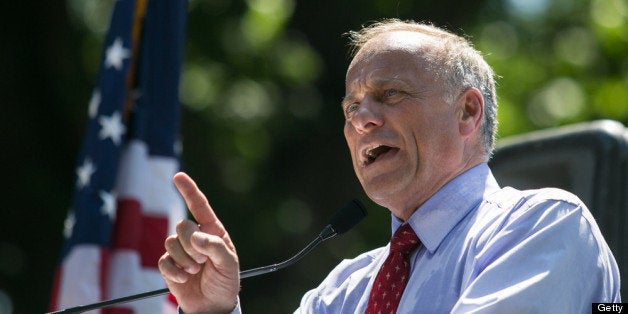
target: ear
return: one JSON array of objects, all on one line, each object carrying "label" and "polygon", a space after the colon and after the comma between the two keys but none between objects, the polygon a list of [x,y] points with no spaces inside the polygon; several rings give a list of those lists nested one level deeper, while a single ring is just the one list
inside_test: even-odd
[{"label": "ear", "polygon": [[481,92],[476,88],[467,88],[458,99],[458,104],[460,112],[459,129],[460,134],[464,137],[468,137],[479,129],[484,110],[484,101]]}]

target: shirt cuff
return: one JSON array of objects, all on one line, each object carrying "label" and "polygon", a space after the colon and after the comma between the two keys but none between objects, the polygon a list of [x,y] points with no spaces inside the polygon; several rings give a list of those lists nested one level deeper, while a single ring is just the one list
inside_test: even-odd
[{"label": "shirt cuff", "polygon": [[[237,300],[236,306],[232,312],[230,313],[233,314],[241,314],[241,308],[239,300],[239,296],[237,296],[236,302]],[[178,309],[178,313],[181,314],[185,314],[179,306]]]}]

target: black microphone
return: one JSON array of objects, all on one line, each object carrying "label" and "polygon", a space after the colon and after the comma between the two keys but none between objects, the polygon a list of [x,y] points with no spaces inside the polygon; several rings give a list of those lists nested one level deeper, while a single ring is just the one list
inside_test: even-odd
[{"label": "black microphone", "polygon": [[[357,199],[353,199],[333,215],[329,223],[314,240],[298,253],[289,259],[280,263],[243,271],[240,272],[240,279],[256,276],[276,271],[292,265],[306,255],[315,247],[322,242],[339,234],[345,233],[353,227],[367,215],[367,211],[362,202]],[[86,305],[78,306],[58,311],[45,313],[47,314],[68,313],[80,313],[91,310],[129,302],[162,295],[169,293],[169,289],[165,288],[128,296]]]},{"label": "black microphone", "polygon": [[367,214],[366,208],[364,206],[359,200],[354,199],[337,211],[331,218],[329,223],[313,241],[293,257],[283,262],[240,272],[240,278],[246,278],[268,273],[293,265],[295,263],[311,251],[315,247],[322,242],[338,234],[342,234],[350,229],[363,219]]}]

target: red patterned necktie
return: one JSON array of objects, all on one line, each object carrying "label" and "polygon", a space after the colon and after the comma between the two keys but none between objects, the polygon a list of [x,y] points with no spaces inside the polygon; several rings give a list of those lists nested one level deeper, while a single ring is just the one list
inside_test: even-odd
[{"label": "red patterned necktie", "polygon": [[395,313],[408,280],[410,266],[409,261],[410,253],[417,248],[420,243],[418,238],[408,223],[398,228],[391,239],[389,255],[383,264],[376,277],[371,291],[369,300],[365,314],[391,313]]}]

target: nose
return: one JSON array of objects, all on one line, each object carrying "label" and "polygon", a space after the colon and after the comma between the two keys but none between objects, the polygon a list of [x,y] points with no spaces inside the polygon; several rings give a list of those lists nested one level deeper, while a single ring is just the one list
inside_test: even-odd
[{"label": "nose", "polygon": [[354,113],[351,119],[351,123],[357,132],[360,134],[368,133],[384,124],[383,113],[379,104],[372,97],[366,96],[360,103],[359,107]]}]

